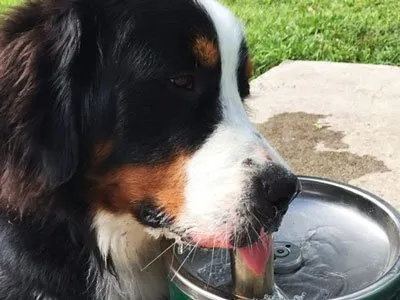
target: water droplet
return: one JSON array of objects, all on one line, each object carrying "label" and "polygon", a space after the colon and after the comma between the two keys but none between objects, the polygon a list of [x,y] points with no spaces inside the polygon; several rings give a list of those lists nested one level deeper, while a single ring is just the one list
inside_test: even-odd
[{"label": "water droplet", "polygon": [[177,250],[178,255],[183,255],[184,251],[184,245],[183,244],[179,244]]}]

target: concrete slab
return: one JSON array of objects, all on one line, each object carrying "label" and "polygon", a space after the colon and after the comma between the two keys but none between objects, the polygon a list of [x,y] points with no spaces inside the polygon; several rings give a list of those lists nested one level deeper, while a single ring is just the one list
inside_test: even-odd
[{"label": "concrete slab", "polygon": [[297,174],[326,177],[356,185],[378,195],[400,210],[400,67],[321,62],[294,61],[296,62],[286,62],[255,79],[251,85],[252,95],[247,102],[253,120]]}]

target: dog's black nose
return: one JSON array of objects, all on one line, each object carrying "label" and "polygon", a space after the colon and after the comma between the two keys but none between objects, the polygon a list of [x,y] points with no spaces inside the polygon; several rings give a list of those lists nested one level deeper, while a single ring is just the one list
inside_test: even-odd
[{"label": "dog's black nose", "polygon": [[283,217],[287,211],[290,203],[300,191],[301,186],[297,177],[285,168],[277,164],[272,163],[268,165],[252,179],[253,184],[250,186],[250,190],[246,198],[250,203],[250,212],[247,216],[248,221],[232,238],[232,243],[234,240],[236,247],[243,247],[253,243],[259,238],[259,233],[263,230],[269,233],[277,231],[282,221]]},{"label": "dog's black nose", "polygon": [[256,215],[261,221],[266,229],[273,231],[277,230],[284,215],[287,211],[290,203],[300,191],[300,182],[296,176],[281,165],[271,163],[267,166],[254,178],[254,182],[251,193],[252,197],[251,201]]},{"label": "dog's black nose", "polygon": [[267,169],[265,173],[263,174],[261,179],[263,191],[265,196],[265,200],[275,205],[282,206],[287,206],[298,192],[299,190],[299,181],[295,175],[285,170],[281,170],[281,167],[275,166]]},{"label": "dog's black nose", "polygon": [[279,165],[275,164],[271,164],[263,170],[259,176],[260,185],[257,187],[262,189],[262,193],[258,193],[259,198],[254,200],[261,202],[260,205],[262,205],[265,201],[274,206],[283,207],[288,206],[292,199],[296,196],[300,189],[300,184],[298,178],[293,174],[285,168]]}]

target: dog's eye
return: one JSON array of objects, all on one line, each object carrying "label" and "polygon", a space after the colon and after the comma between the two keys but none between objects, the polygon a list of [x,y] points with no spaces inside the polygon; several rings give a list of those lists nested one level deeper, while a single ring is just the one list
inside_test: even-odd
[{"label": "dog's eye", "polygon": [[183,75],[181,76],[180,76],[172,78],[169,79],[172,84],[179,88],[180,88],[188,90],[192,90],[194,86],[194,80],[193,76],[189,75]]}]

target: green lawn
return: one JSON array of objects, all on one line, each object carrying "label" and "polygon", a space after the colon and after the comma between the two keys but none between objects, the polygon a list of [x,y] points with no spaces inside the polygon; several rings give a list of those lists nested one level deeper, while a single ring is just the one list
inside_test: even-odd
[{"label": "green lawn", "polygon": [[22,1],[14,0],[0,0],[0,12],[4,10],[7,6],[13,5]]},{"label": "green lawn", "polygon": [[245,23],[249,42],[256,68],[256,73],[259,74],[284,60],[291,59],[324,60],[328,61],[355,62],[400,65],[400,0],[221,0],[226,4],[231,7],[239,18]]},{"label": "green lawn", "polygon": [[[233,9],[236,14],[245,24],[257,75],[287,59],[297,59],[320,60],[400,65],[400,0],[220,0]],[[12,3],[18,2],[18,0],[0,0],[0,9]]]},{"label": "green lawn", "polygon": [[21,2],[22,1],[10,0],[0,0],[0,3],[2,7],[7,7],[5,6],[13,5],[13,4]]}]

